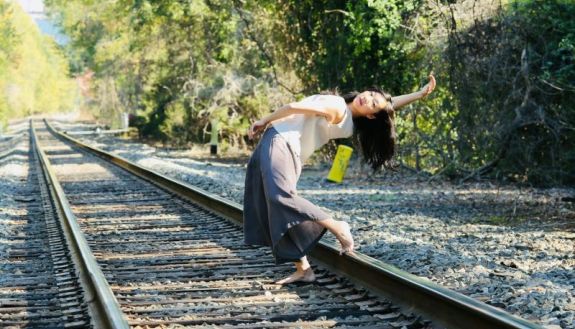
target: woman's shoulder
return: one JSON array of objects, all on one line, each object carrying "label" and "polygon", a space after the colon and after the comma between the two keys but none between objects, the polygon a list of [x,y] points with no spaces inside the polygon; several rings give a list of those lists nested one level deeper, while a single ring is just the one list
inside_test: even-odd
[{"label": "woman's shoulder", "polygon": [[316,94],[309,97],[314,97],[315,99],[328,100],[339,100],[344,101],[344,99],[343,97],[336,94],[325,94],[321,93],[323,94]]},{"label": "woman's shoulder", "polygon": [[317,94],[306,97],[299,102],[302,103],[306,103],[310,102],[317,103],[322,103],[325,107],[340,108],[345,108],[346,104],[344,98],[338,95],[324,94]]}]

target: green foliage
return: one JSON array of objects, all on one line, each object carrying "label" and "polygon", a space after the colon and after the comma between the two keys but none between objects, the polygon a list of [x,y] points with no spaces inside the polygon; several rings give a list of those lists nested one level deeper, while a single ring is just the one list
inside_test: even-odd
[{"label": "green foliage", "polygon": [[572,104],[575,100],[575,53],[571,47],[574,41],[575,21],[575,3],[560,0],[548,1],[533,0],[529,1],[513,2],[507,7],[499,10],[497,15],[488,20],[477,22],[467,30],[454,33],[447,54],[451,73],[450,88],[457,100],[459,111],[453,122],[459,138],[455,144],[457,148],[461,165],[472,167],[483,167],[496,175],[514,180],[527,181],[538,184],[575,183],[575,172],[570,168],[575,156],[573,150],[575,115]]},{"label": "green foliage", "polygon": [[221,133],[229,143],[243,146],[249,118],[243,112],[252,110],[239,107],[239,102],[249,102],[250,97],[255,97],[253,90],[270,85],[271,79],[260,59],[260,53],[254,50],[258,45],[243,38],[241,33],[246,27],[235,9],[240,3],[229,1],[203,1],[185,2],[163,1],[141,1],[97,2],[48,0],[47,4],[71,39],[69,52],[73,54],[73,65],[79,72],[88,68],[95,71],[97,77],[94,107],[100,118],[116,118],[121,111],[129,111],[147,120],[140,121],[143,136],[174,143],[203,142],[211,116],[219,116],[223,122]]},{"label": "green foliage", "polygon": [[270,0],[128,1],[46,0],[46,4],[71,40],[68,50],[73,72],[95,71],[95,79],[92,106],[101,118],[117,118],[121,112],[128,111],[136,118],[142,136],[176,144],[207,143],[213,119],[220,121],[220,137],[226,145],[243,148],[249,146],[245,133],[251,121],[293,99],[327,89],[345,92],[377,85],[395,95],[415,91],[424,83],[428,74],[434,70],[439,85],[431,97],[400,110],[396,122],[400,142],[399,161],[416,169],[458,178],[489,174],[496,177],[539,183],[574,183],[575,177],[569,165],[575,158],[574,139],[575,113],[573,109],[575,86],[575,11],[573,1],[561,0],[546,1],[535,0],[496,2],[491,1],[371,0],[350,1],[342,0]]},{"label": "green foliage", "polygon": [[[17,37],[14,29],[12,25],[13,15],[13,10],[9,4],[3,0],[0,0],[0,88],[5,88],[6,83],[4,82],[6,78],[6,72],[10,62],[14,60],[13,48],[15,43],[17,42]],[[7,98],[2,94],[0,94],[0,128],[4,125],[7,119],[8,109]]]},{"label": "green foliage", "polygon": [[27,14],[23,12],[19,6],[0,0],[0,120],[4,121],[8,119],[38,113],[46,113],[62,111],[69,111],[74,107],[75,93],[75,84],[68,76],[68,64],[60,50],[53,39],[41,35],[36,25]]},{"label": "green foliage", "polygon": [[14,45],[17,41],[17,36],[14,27],[12,26],[13,16],[13,10],[11,6],[4,0],[0,1],[0,77],[5,72],[8,64],[14,55],[13,50]]},{"label": "green foliage", "polygon": [[297,53],[284,51],[284,62],[291,62],[306,85],[306,91],[313,92],[323,89],[359,90],[374,85],[383,85],[392,92],[403,92],[417,84],[420,70],[412,70],[418,63],[413,59],[421,57],[421,50],[404,38],[400,26],[413,18],[413,14],[420,5],[420,1],[371,0],[357,1],[303,1],[284,0],[274,2],[274,11],[280,14],[282,19],[276,21],[274,40],[282,45],[282,49],[297,49]]}]

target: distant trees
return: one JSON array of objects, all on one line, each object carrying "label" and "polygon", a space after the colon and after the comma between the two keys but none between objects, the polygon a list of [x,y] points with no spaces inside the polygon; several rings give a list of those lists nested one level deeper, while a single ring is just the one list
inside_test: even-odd
[{"label": "distant trees", "polygon": [[68,62],[52,39],[41,35],[37,27],[30,17],[22,11],[20,7],[5,0],[0,0],[0,124],[5,124],[7,119],[15,117],[20,117],[36,113],[46,113],[60,111],[68,111],[72,109],[75,96],[75,85],[68,75]]},{"label": "distant trees", "polygon": [[[7,71],[9,63],[13,60],[13,46],[16,41],[16,37],[12,22],[13,11],[5,1],[0,1],[0,87],[6,88],[5,83],[2,83],[6,78]],[[8,114],[8,105],[6,96],[0,94],[0,126],[6,121]]]},{"label": "distant trees", "polygon": [[574,1],[556,0],[548,1],[535,0],[531,1],[515,1],[502,8],[496,7],[494,13],[480,20],[475,20],[465,30],[449,24],[449,44],[444,56],[449,74],[448,87],[456,102],[445,109],[456,114],[452,121],[458,138],[452,143],[457,153],[457,168],[468,169],[462,173],[467,177],[489,174],[537,184],[575,183],[575,129],[575,5]]},{"label": "distant trees", "polygon": [[142,135],[170,143],[206,142],[212,119],[221,121],[221,137],[229,146],[246,147],[245,133],[250,121],[286,102],[321,90],[338,88],[342,92],[378,84],[393,94],[411,92],[420,86],[431,70],[437,75],[439,85],[432,98],[402,110],[396,121],[400,138],[399,162],[416,169],[464,179],[487,174],[505,179],[542,183],[575,183],[575,171],[567,164],[574,160],[573,142],[575,138],[574,79],[575,4],[567,0],[516,0],[503,3],[495,0],[451,1],[427,0],[367,0],[355,1],[333,0],[277,0],[125,1],[45,0],[71,40],[69,51],[73,70],[78,73],[88,69],[95,71],[95,105],[101,117],[110,118],[125,110],[135,114]]}]

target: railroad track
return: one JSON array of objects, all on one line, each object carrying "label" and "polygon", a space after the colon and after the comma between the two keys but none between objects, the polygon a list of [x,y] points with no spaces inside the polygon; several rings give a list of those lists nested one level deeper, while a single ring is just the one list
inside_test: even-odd
[{"label": "railroad track", "polygon": [[275,266],[269,250],[244,245],[241,229],[237,225],[241,219],[241,208],[230,202],[162,176],[97,150],[99,158],[80,150],[80,144],[73,144],[38,124],[38,138],[48,162],[52,164],[53,185],[61,185],[61,191],[68,199],[57,203],[71,208],[62,212],[78,222],[87,244],[99,267],[92,271],[103,273],[105,288],[92,288],[111,292],[114,296],[99,307],[109,319],[100,322],[111,327],[167,327],[175,325],[232,328],[271,328],[290,327],[427,328],[433,326],[428,319],[434,319],[434,327],[443,326],[455,328],[539,328],[534,325],[504,312],[410,275],[363,255],[339,256],[336,246],[323,243],[316,248],[311,256],[323,266],[317,271],[318,280],[312,284],[303,284],[284,287],[273,284],[276,279],[291,272],[291,265]]},{"label": "railroad track", "polygon": [[291,265],[273,266],[274,261],[268,249],[244,246],[242,231],[238,226],[199,206],[190,203],[95,157],[72,149],[43,130],[38,128],[38,135],[88,243],[131,326],[151,327],[177,324],[189,326],[216,325],[222,327],[248,327],[255,328],[284,327],[304,327],[313,328],[334,326],[400,328],[408,325],[412,328],[424,328],[428,325],[417,316],[398,312],[398,307],[364,290],[357,288],[347,280],[325,270],[319,271],[317,283],[283,288],[272,283],[279,277],[292,271]]},{"label": "railroad track", "polygon": [[0,237],[2,246],[0,253],[2,260],[0,264],[0,327],[5,328],[85,328],[90,327],[90,319],[87,306],[66,241],[64,233],[58,220],[58,215],[51,201],[52,199],[36,155],[31,149],[24,157],[19,155],[18,160],[10,160],[11,154],[18,153],[9,150],[0,158],[4,161],[13,161],[28,169],[27,177],[11,185],[11,199],[19,206],[12,209],[2,209],[3,228],[9,228],[3,231]]}]

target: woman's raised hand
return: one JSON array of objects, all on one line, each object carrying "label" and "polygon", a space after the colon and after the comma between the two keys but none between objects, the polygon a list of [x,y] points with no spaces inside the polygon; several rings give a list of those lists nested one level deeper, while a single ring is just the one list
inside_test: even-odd
[{"label": "woman's raised hand", "polygon": [[436,81],[434,76],[432,75],[434,74],[430,74],[429,77],[429,81],[420,91],[422,98],[423,98],[430,94],[434,89],[436,85]]},{"label": "woman's raised hand", "polygon": [[248,131],[248,136],[250,140],[254,138],[254,136],[260,132],[267,126],[267,122],[262,120],[258,120],[251,125]]}]

